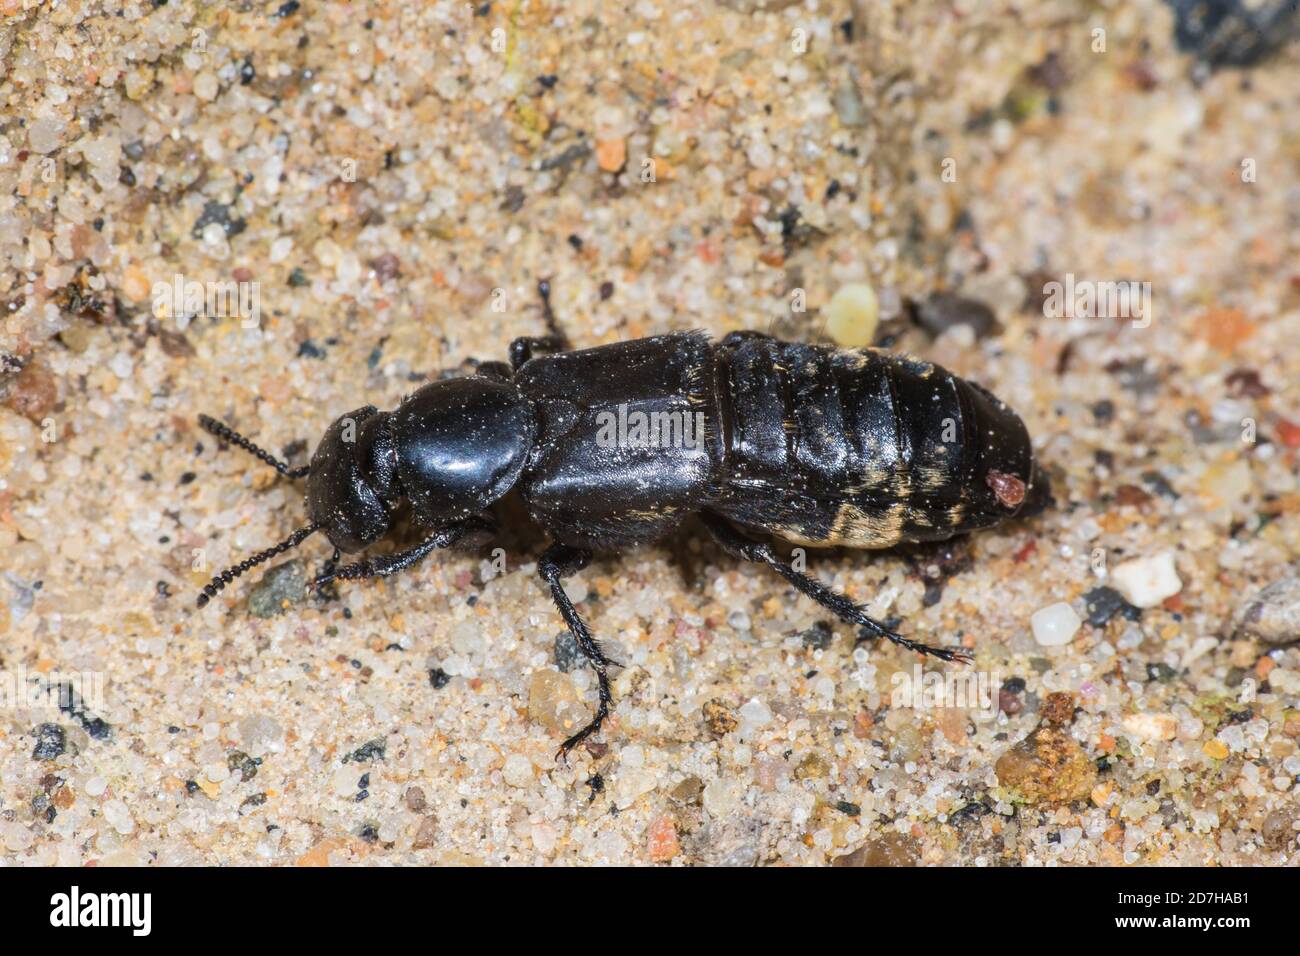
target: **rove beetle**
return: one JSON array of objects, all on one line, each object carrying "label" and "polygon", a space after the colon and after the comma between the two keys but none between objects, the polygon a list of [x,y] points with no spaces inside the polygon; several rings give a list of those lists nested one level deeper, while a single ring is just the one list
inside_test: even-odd
[{"label": "rove beetle", "polygon": [[357,553],[387,535],[403,500],[426,535],[414,548],[328,569],[311,583],[384,576],[406,569],[439,548],[482,545],[496,529],[489,506],[517,489],[531,517],[552,539],[537,568],[570,632],[599,679],[599,702],[593,720],[561,744],[560,757],[600,728],[612,705],[607,658],[563,588],[563,578],[585,567],[596,550],[619,551],[668,536],[691,514],[699,514],[713,538],[734,557],[768,565],[802,593],[859,630],[859,642],[878,637],[946,661],[971,661],[963,650],[918,643],[868,616],[863,608],[785,561],[758,534],[808,546],[874,548],[937,540],[1041,512],[1052,500],[1022,419],[987,390],[928,363],[877,349],[848,350],[785,342],[754,332],[733,332],[714,345],[703,332],[675,333],[572,352],[555,320],[545,280],[538,285],[550,335],[515,339],[509,362],[481,362],[473,375],[427,383],[389,413],[366,405],[339,418],[327,429],[308,466],[294,470],[209,416],[199,422],[218,438],[247,450],[288,478],[306,478],[307,527],[213,578],[197,599],[200,608],[238,575],[323,531],[339,553]]}]

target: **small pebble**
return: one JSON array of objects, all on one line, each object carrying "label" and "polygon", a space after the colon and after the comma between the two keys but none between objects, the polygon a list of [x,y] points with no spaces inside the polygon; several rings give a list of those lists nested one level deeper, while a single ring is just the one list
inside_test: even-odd
[{"label": "small pebble", "polygon": [[1213,738],[1205,743],[1202,749],[1204,754],[1212,759],[1221,760],[1226,758],[1229,754],[1229,749],[1222,741],[1217,738]]},{"label": "small pebble", "polygon": [[535,781],[535,774],[533,765],[525,756],[518,754],[513,754],[506,759],[503,769],[503,777],[508,785],[520,788],[530,787]]},{"label": "small pebble", "polygon": [[879,303],[873,287],[863,281],[844,284],[832,297],[825,307],[828,334],[837,345],[843,348],[864,348],[873,343],[879,320]]},{"label": "small pebble", "polygon": [[434,817],[430,816],[424,818],[421,822],[412,843],[412,849],[416,850],[432,848],[435,844],[437,835],[437,823]]},{"label": "small pebble", "polygon": [[706,702],[701,709],[704,721],[710,732],[716,737],[721,737],[732,731],[738,726],[738,722],[724,701],[720,699],[713,699]]},{"label": "small pebble", "polygon": [[978,300],[948,293],[934,294],[916,308],[916,321],[921,327],[934,336],[938,336],[958,325],[968,325],[978,339],[988,336],[996,326],[996,316],[989,306]]},{"label": "small pebble", "polygon": [[674,822],[671,816],[665,814],[655,819],[651,824],[647,832],[648,853],[652,862],[661,863],[668,862],[680,852],[680,847]]},{"label": "small pebble", "polygon": [[727,624],[734,630],[738,632],[748,632],[751,628],[751,619],[748,613],[743,610],[738,609],[730,612],[727,616]]},{"label": "small pebble", "polygon": [[1181,591],[1182,583],[1177,573],[1172,552],[1167,551],[1126,561],[1114,567],[1111,577],[1115,587],[1129,603],[1138,608],[1152,608]]},{"label": "small pebble", "polygon": [[833,102],[839,122],[847,128],[857,128],[867,124],[869,117],[857,85],[851,80],[847,80],[837,87],[833,95]]},{"label": "small pebble", "polygon": [[124,801],[114,799],[106,802],[103,806],[103,814],[108,823],[119,833],[125,835],[134,831],[135,823]]},{"label": "small pebble", "polygon": [[1178,720],[1170,714],[1163,714],[1142,712],[1126,716],[1123,721],[1123,726],[1126,731],[1142,740],[1163,741],[1173,740],[1177,734]]},{"label": "small pebble", "polygon": [[553,650],[553,657],[556,667],[563,673],[570,673],[576,669],[588,666],[588,662],[578,645],[576,640],[568,629],[556,634]]},{"label": "small pebble", "polygon": [[63,120],[52,118],[42,118],[31,123],[27,132],[29,148],[34,152],[42,154],[48,154],[59,148],[62,143],[67,124]]},{"label": "small pebble", "polygon": [[528,715],[530,720],[540,724],[549,731],[567,736],[580,727],[579,720],[585,720],[582,704],[571,679],[565,675],[549,668],[543,668],[533,672],[529,680]]},{"label": "small pebble", "polygon": [[1127,603],[1119,592],[1112,588],[1104,586],[1100,586],[1091,590],[1085,595],[1088,623],[1094,627],[1104,627],[1118,613],[1122,613],[1130,620],[1137,620],[1140,616],[1140,610]]},{"label": "small pebble", "polygon": [[739,807],[739,796],[737,789],[731,781],[723,778],[717,778],[706,785],[703,791],[702,800],[705,810],[712,816],[716,818],[727,817]]},{"label": "small pebble", "polygon": [[747,723],[755,727],[764,727],[774,719],[771,710],[759,698],[752,698],[742,706],[739,711],[741,718]]},{"label": "small pebble", "polygon": [[1042,646],[1061,646],[1070,642],[1081,627],[1082,622],[1079,616],[1068,603],[1059,602],[1040,609],[1033,614],[1030,621],[1035,641]]},{"label": "small pebble", "polygon": [[195,77],[193,90],[197,97],[205,101],[212,101],[219,93],[219,84],[215,75],[210,72],[205,71]]},{"label": "small pebble", "polygon": [[809,650],[824,650],[830,645],[833,635],[832,627],[826,621],[817,621],[808,629],[800,634],[801,643]]},{"label": "small pebble", "polygon": [[596,142],[596,156],[599,167],[606,172],[616,172],[623,168],[626,162],[626,142],[621,138],[613,138]]},{"label": "small pebble", "polygon": [[119,378],[124,380],[130,378],[134,368],[134,363],[130,355],[124,352],[118,352],[108,363],[110,371]]},{"label": "small pebble", "polygon": [[1241,607],[1237,615],[1237,626],[1240,633],[1258,638],[1268,643],[1277,644],[1289,643],[1300,639],[1300,576],[1291,576],[1275,581],[1253,595]]},{"label": "small pebble", "polygon": [[116,137],[110,136],[102,136],[90,141],[83,149],[83,156],[95,167],[111,167],[115,172],[120,162],[121,150],[120,142]]},{"label": "small pebble", "polygon": [[248,606],[250,614],[256,617],[266,619],[282,613],[291,605],[305,600],[307,592],[305,574],[298,561],[289,561],[269,569],[249,593]]},{"label": "small pebble", "polygon": [[1090,793],[1097,779],[1097,768],[1080,745],[1063,730],[1047,725],[1038,728],[1025,739],[1007,751],[996,761],[995,770],[998,781],[1002,786],[1014,790],[1028,803],[1062,803],[1084,798]]},{"label": "small pebble", "polygon": [[901,834],[894,830],[889,830],[878,838],[873,839],[849,853],[835,857],[831,865],[835,867],[868,867],[872,868],[891,867],[914,867],[919,865],[921,860],[921,847],[915,838]]},{"label": "small pebble", "polygon": [[35,728],[34,732],[36,743],[32,753],[32,760],[45,761],[53,760],[65,753],[66,749],[66,733],[63,728],[56,724],[50,723],[44,723]]}]

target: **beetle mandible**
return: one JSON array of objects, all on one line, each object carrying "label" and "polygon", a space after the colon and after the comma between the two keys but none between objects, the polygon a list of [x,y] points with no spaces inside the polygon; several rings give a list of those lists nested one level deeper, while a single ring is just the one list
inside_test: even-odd
[{"label": "beetle mandible", "polygon": [[532,520],[552,538],[537,568],[577,645],[598,676],[598,705],[592,720],[560,746],[560,758],[600,728],[612,705],[607,658],[563,588],[563,578],[585,567],[595,551],[619,551],[664,538],[694,513],[728,554],[769,566],[803,594],[859,630],[858,641],[879,638],[942,660],[970,662],[966,651],[913,641],[870,617],[862,607],[782,559],[762,535],[803,545],[875,548],[937,540],[1041,512],[1052,498],[1022,420],[993,394],[934,365],[877,349],[848,350],[785,342],[756,332],[735,332],[714,343],[702,332],[676,333],[573,351],[556,323],[545,280],[538,285],[549,335],[512,341],[509,362],[481,362],[473,375],[430,382],[388,413],[367,405],[341,416],[326,431],[307,467],[291,468],[217,420],[199,416],[205,430],[250,452],[289,478],[306,478],[307,527],[213,578],[197,599],[200,608],[237,576],[322,530],[339,553],[358,553],[387,535],[404,500],[426,536],[409,550],[374,556],[321,573],[311,584],[389,575],[409,567],[437,549],[483,543],[493,535],[492,505],[517,489]]}]

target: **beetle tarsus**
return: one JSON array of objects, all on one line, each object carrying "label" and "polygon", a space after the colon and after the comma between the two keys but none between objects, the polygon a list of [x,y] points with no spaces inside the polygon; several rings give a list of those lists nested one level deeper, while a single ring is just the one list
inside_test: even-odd
[{"label": "beetle tarsus", "polygon": [[586,726],[563,742],[557,752],[556,757],[557,762],[566,762],[569,752],[587,738],[597,732],[608,715],[612,700],[612,696],[609,692],[607,677],[600,680],[601,690],[600,698],[596,714]]},{"label": "beetle tarsus", "polygon": [[546,550],[538,562],[538,574],[548,586],[554,601],[581,652],[591,665],[597,676],[599,699],[596,713],[588,724],[562,743],[557,754],[557,760],[565,760],[569,752],[588,737],[596,733],[608,716],[613,700],[607,670],[607,666],[621,666],[605,655],[599,643],[593,636],[563,588],[562,579],[585,567],[592,557],[591,552],[555,542]]},{"label": "beetle tarsus", "polygon": [[862,626],[855,641],[855,647],[882,637],[902,647],[920,654],[937,658],[944,661],[965,664],[973,663],[973,656],[965,649],[931,645],[909,639],[887,628],[882,627]]}]

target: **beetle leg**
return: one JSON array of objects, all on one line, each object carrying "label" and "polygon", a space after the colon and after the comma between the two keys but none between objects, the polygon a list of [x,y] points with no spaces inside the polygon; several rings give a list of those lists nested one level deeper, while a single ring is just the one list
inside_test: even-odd
[{"label": "beetle leg", "polygon": [[521,337],[512,341],[509,348],[510,363],[513,370],[517,371],[525,363],[538,354],[550,354],[565,351],[568,344],[562,339],[551,336],[543,337]]},{"label": "beetle leg", "polygon": [[309,583],[310,588],[320,588],[334,580],[349,580],[390,575],[409,568],[435,550],[444,549],[463,544],[480,543],[495,530],[494,524],[482,517],[474,517],[436,530],[416,545],[405,551],[371,557],[352,564],[326,571]]},{"label": "beetle leg", "polygon": [[497,361],[485,361],[479,363],[475,370],[475,374],[495,380],[509,382],[513,377],[513,368],[505,363]]},{"label": "beetle leg", "polygon": [[531,358],[539,354],[550,354],[569,350],[571,346],[565,333],[559,326],[550,299],[550,280],[543,279],[538,282],[537,289],[542,302],[543,314],[549,334],[541,337],[523,337],[515,339],[511,344],[509,350],[511,366],[516,371]]},{"label": "beetle leg", "polygon": [[797,570],[777,556],[770,544],[757,542],[741,534],[720,517],[706,513],[702,517],[711,534],[721,547],[733,556],[768,565],[801,592],[846,622],[859,628],[859,642],[875,637],[883,637],[898,645],[921,654],[933,656],[946,661],[971,662],[970,654],[960,649],[940,647],[917,642],[898,634],[867,615],[864,609],[845,596],[824,586],[813,578]]},{"label": "beetle leg", "polygon": [[550,295],[551,289],[549,279],[541,279],[537,285],[537,290],[542,302],[543,316],[549,330],[549,337],[559,342],[562,349],[570,348],[566,335],[559,326],[552,305]]},{"label": "beetle leg", "polygon": [[571,547],[557,542],[548,547],[538,562],[538,574],[548,586],[554,601],[584,657],[589,661],[598,678],[599,702],[595,716],[588,724],[563,742],[557,754],[557,760],[564,759],[575,746],[599,730],[613,702],[606,666],[620,666],[605,655],[563,588],[562,579],[584,568],[591,559],[591,551]]}]

